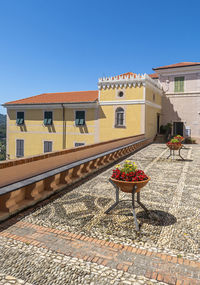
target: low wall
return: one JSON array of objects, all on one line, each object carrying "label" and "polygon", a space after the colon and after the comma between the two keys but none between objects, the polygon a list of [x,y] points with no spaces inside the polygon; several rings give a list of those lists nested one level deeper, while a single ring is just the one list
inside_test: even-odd
[{"label": "low wall", "polygon": [[[146,139],[142,136],[138,136],[136,137],[126,138],[122,140],[109,141],[107,144],[103,143],[85,147],[69,150],[67,151],[76,153],[74,162],[69,163],[59,167],[49,170],[42,174],[36,175],[18,182],[10,184],[0,188],[0,220],[3,220],[16,213],[43,200],[57,192],[89,175],[94,172],[123,157],[131,153],[144,147],[153,141],[150,139]],[[22,159],[23,163],[27,163],[31,170],[31,161],[26,162]],[[80,151],[86,151],[83,156]],[[13,167],[9,165],[8,172]],[[55,157],[55,152],[48,155],[51,155]],[[56,153],[60,156],[60,151]],[[85,157],[86,153],[88,157]]]},{"label": "low wall", "polygon": [[144,134],[139,135],[127,137],[108,141],[84,146],[78,147],[73,148],[59,151],[55,151],[50,153],[42,154],[34,156],[21,158],[10,160],[0,162],[0,169],[7,168],[13,166],[24,164],[35,161],[41,160],[52,157],[56,157],[68,154],[72,154],[75,156],[80,157],[80,149],[81,151],[81,155],[84,151],[86,155],[85,157],[87,157],[89,152],[90,153],[97,154],[115,147],[121,146],[135,141],[138,140],[143,139],[145,138]]}]

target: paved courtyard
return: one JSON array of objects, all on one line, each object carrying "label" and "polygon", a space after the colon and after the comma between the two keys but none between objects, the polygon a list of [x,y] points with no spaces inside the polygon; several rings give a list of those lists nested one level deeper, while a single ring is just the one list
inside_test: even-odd
[{"label": "paved courtyard", "polygon": [[177,157],[173,160],[167,158],[169,152],[164,144],[153,144],[127,158],[134,161],[152,179],[141,191],[141,200],[151,212],[150,219],[141,208],[136,208],[137,218],[141,225],[140,235],[136,232],[132,214],[130,194],[120,193],[121,203],[107,215],[105,211],[113,204],[115,197],[115,190],[108,180],[112,173],[112,167],[81,182],[71,187],[35,207],[24,212],[6,222],[0,224],[0,284],[99,284],[200,284],[200,149],[199,145],[186,146],[182,151],[183,161]]}]

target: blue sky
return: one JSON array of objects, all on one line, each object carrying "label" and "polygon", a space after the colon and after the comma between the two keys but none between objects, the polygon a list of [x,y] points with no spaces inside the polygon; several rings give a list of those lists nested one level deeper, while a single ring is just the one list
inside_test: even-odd
[{"label": "blue sky", "polygon": [[[199,17],[200,4],[198,0],[183,1],[175,0],[162,1],[136,0],[115,1],[111,0],[79,0],[75,1],[61,0],[0,0],[0,104],[5,102],[23,98],[46,92],[74,91],[83,90],[96,90],[98,77],[113,75],[131,71],[139,73],[151,73],[153,67],[185,61],[200,61],[200,43],[199,30],[200,26]],[[0,106],[0,113],[5,113],[5,109]]]}]

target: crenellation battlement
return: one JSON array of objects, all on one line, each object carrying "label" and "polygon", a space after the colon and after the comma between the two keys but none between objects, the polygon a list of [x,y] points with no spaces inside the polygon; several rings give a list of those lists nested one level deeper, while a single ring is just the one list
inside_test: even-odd
[{"label": "crenellation battlement", "polygon": [[112,88],[120,88],[124,87],[124,88],[128,87],[145,86],[146,82],[147,82],[155,87],[162,90],[162,86],[159,82],[154,80],[145,73],[144,74],[126,73],[128,74],[117,75],[119,76],[103,77],[98,79],[98,87],[101,91],[101,89]]}]

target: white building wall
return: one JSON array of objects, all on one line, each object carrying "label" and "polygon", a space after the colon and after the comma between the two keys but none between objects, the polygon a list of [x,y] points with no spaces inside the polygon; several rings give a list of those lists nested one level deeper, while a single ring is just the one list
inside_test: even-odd
[{"label": "white building wall", "polygon": [[[165,125],[166,123],[180,122],[184,122],[184,135],[186,135],[186,129],[188,126],[191,130],[191,136],[197,139],[198,142],[200,142],[200,67],[183,67],[181,68],[177,68],[161,70],[155,71],[158,73],[160,82],[162,84],[164,92],[162,103],[161,124]],[[174,93],[174,77],[180,77],[184,75],[184,92]]]},{"label": "white building wall", "polygon": [[193,95],[195,96],[183,96],[179,95],[175,96],[171,95],[164,95],[162,99],[162,110],[161,121],[164,126],[168,123],[179,122],[183,122],[184,124],[184,134],[186,137],[186,129],[188,126],[191,130],[191,136],[195,138],[200,138],[200,93],[198,94]]}]

